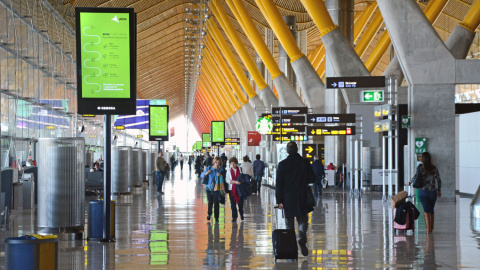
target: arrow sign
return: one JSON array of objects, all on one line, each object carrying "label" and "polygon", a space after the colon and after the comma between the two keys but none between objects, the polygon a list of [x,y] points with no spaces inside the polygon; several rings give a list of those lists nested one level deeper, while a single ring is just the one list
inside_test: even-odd
[{"label": "arrow sign", "polygon": [[307,159],[310,160],[311,164],[313,161],[313,157],[317,155],[317,145],[315,144],[303,144],[302,147],[302,156]]},{"label": "arrow sign", "polygon": [[383,96],[384,91],[382,90],[373,90],[369,91],[362,91],[361,94],[361,101],[364,102],[382,102],[384,101]]},{"label": "arrow sign", "polygon": [[372,97],[372,96],[368,91],[365,95],[365,99],[371,99]]},{"label": "arrow sign", "polygon": [[305,150],[310,154],[311,154],[314,149],[310,146],[308,146]]},{"label": "arrow sign", "polygon": [[332,82],[332,86],[335,88],[337,85],[338,84],[334,82],[333,84]]},{"label": "arrow sign", "polygon": [[316,118],[311,118],[311,120],[314,124],[316,122]]}]

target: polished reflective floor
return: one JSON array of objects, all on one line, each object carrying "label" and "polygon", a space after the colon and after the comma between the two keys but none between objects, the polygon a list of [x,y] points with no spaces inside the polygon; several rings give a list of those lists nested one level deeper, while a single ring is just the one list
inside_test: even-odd
[{"label": "polished reflective floor", "polygon": [[[219,222],[206,222],[207,200],[200,181],[185,167],[182,173],[179,168],[165,184],[165,195],[156,195],[153,187],[138,188],[133,195],[117,198],[116,226],[116,242],[111,244],[83,241],[61,241],[59,253],[60,269],[372,269],[376,268],[391,269],[454,269],[463,268],[480,269],[480,234],[473,230],[469,210],[471,198],[458,197],[456,202],[438,201],[436,209],[436,218],[434,234],[425,235],[423,215],[417,220],[415,233],[394,233],[392,221],[393,212],[378,193],[356,194],[329,189],[319,198],[315,211],[311,213],[307,244],[310,252],[308,257],[299,256],[299,262],[280,260],[274,263],[271,236],[273,229],[285,227],[279,211],[274,209],[274,190],[264,186],[260,195],[252,195],[245,203],[245,220],[232,224],[229,202],[221,209]],[[34,233],[36,221],[31,209],[13,212],[10,230],[0,232],[1,248],[0,267],[4,267],[5,255],[4,238]]]}]

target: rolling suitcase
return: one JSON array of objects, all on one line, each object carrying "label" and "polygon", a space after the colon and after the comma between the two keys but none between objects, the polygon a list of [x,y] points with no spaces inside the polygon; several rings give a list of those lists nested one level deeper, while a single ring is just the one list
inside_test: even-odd
[{"label": "rolling suitcase", "polygon": [[[272,239],[273,249],[275,261],[278,259],[294,259],[298,262],[298,250],[295,231],[292,229],[275,229],[272,234]],[[284,212],[282,209],[282,215],[284,218]]]},{"label": "rolling suitcase", "polygon": [[[411,219],[415,217],[412,216],[414,216],[413,209],[411,209],[407,212],[406,216],[406,220],[405,224],[401,225],[394,221],[394,229],[398,231],[403,231],[412,230],[414,233],[415,225],[413,221],[412,223]],[[396,213],[396,208],[394,214],[395,215]]]}]

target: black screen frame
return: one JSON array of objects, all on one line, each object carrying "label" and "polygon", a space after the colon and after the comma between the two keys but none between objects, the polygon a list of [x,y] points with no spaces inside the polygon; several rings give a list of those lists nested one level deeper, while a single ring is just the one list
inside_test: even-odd
[{"label": "black screen frame", "polygon": [[[76,65],[77,71],[77,114],[83,114],[106,115],[117,115],[121,114],[126,115],[134,115],[136,112],[136,107],[137,63],[137,42],[136,19],[136,14],[133,8],[108,8],[76,7],[75,12],[76,50],[77,61]],[[130,98],[82,98],[82,69],[81,46],[80,13],[89,13],[125,13],[129,14],[129,26],[130,48]]]},{"label": "black screen frame", "polygon": [[[214,146],[221,146],[225,145],[225,121],[211,121],[211,145]],[[223,126],[223,131],[224,137],[222,138],[224,138],[223,142],[214,142],[213,139],[213,124],[218,122],[220,122],[224,123]]]},{"label": "black screen frame", "polygon": [[[169,141],[170,130],[169,116],[169,105],[149,105],[149,133],[148,131],[149,137],[149,141]],[[167,135],[165,136],[152,136],[151,133],[151,125],[152,111],[152,107],[163,107],[167,108]]]}]

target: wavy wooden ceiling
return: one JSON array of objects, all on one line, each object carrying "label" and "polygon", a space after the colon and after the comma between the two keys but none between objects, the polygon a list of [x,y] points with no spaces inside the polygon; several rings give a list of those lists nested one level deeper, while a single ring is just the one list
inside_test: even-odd
[{"label": "wavy wooden ceiling", "polygon": [[[64,16],[67,21],[73,25],[73,7],[133,7],[137,13],[138,27],[138,93],[141,98],[150,99],[167,99],[171,106],[172,117],[178,117],[184,114],[184,81],[185,77],[184,68],[184,28],[190,26],[185,23],[186,13],[184,8],[191,7],[190,1],[184,0],[49,0],[58,11]],[[307,31],[307,47],[308,53],[321,43],[319,32],[299,0],[275,0],[282,15],[293,15],[297,17],[297,25],[298,31]],[[453,29],[465,16],[474,0],[450,0],[440,16],[433,25],[441,37],[445,40]],[[244,0],[245,5],[263,36],[265,27],[269,28],[268,24],[255,4],[254,0]],[[255,51],[233,16],[227,5],[224,3],[225,8],[232,19],[236,28],[247,47],[252,57],[255,57]],[[390,61],[390,51],[388,50],[382,58],[372,75],[381,75]],[[379,31],[361,59],[366,61],[374,48],[382,32]],[[355,0],[355,11],[357,16],[364,10],[367,0]],[[472,47],[472,51],[479,52],[478,37]],[[423,8],[425,7],[426,3],[418,3]],[[276,58],[278,48],[273,52]],[[275,41],[276,46],[279,42]]]}]

